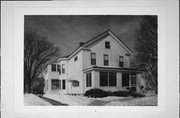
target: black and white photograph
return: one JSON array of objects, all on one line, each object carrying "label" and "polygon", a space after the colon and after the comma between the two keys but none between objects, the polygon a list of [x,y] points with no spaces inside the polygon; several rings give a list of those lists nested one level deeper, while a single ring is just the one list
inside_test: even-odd
[{"label": "black and white photograph", "polygon": [[2,8],[1,15],[1,74],[1,114],[2,118],[82,118],[116,118],[177,118],[179,114],[179,48],[179,0],[138,0],[134,1],[126,0],[113,0],[109,1],[103,0],[92,1],[88,0],[84,1],[80,0],[72,0],[70,1],[2,1],[1,8]]},{"label": "black and white photograph", "polygon": [[25,15],[24,18],[24,105],[27,106],[157,106],[158,100],[158,44],[158,16],[156,15]]}]

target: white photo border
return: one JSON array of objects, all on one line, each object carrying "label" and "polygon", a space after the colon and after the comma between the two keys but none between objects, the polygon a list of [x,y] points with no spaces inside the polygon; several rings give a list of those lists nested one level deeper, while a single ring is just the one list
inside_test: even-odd
[{"label": "white photo border", "polygon": [[[152,0],[152,2],[132,1],[127,2],[123,1],[122,2],[113,0],[110,2],[99,1],[93,2],[89,1],[85,2],[80,1],[48,2],[5,2],[3,1],[1,5],[2,9],[2,22],[2,32],[1,30],[2,46],[1,44],[2,51],[1,55],[2,59],[2,67],[6,67],[10,66],[12,68],[4,68],[2,71],[2,81],[1,85],[2,91],[2,106],[1,104],[2,112],[2,116],[17,117],[31,117],[35,118],[52,116],[53,117],[57,117],[61,115],[65,115],[62,117],[88,117],[86,118],[95,117],[113,117],[121,116],[127,118],[132,117],[145,118],[143,117],[150,118],[155,117],[157,118],[162,117],[166,118],[173,117],[178,117],[179,97],[179,76],[175,74],[179,73],[178,67],[179,52],[178,48],[179,42],[179,36],[177,36],[179,32],[178,25],[176,18],[178,17],[178,2],[175,0],[171,0],[156,2],[156,0]],[[24,15],[157,15],[158,17],[158,86],[158,106],[87,106],[24,106],[23,83],[23,68],[24,34]],[[178,59],[175,58],[178,56]]]}]

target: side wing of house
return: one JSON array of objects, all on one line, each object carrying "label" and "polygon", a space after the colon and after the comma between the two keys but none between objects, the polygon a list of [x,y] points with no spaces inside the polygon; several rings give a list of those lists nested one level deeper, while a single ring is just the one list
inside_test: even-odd
[{"label": "side wing of house", "polygon": [[53,64],[48,65],[45,70],[44,76],[45,80],[45,84],[44,91],[46,93],[58,93],[59,91],[60,84],[59,81],[59,73],[58,69],[59,67],[57,63],[53,63]]}]

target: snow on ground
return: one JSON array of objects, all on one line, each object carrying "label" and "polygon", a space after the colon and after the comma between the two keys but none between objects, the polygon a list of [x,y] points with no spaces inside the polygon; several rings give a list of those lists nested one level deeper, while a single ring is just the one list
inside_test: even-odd
[{"label": "snow on ground", "polygon": [[27,106],[52,106],[52,105],[39,97],[33,94],[25,94],[24,97],[24,105]]},{"label": "snow on ground", "polygon": [[46,94],[43,96],[60,102],[63,103],[67,104],[71,106],[153,106],[157,105],[157,96],[150,96],[141,98],[125,97],[121,97],[111,96],[100,98],[88,98],[84,96],[74,96],[66,95],[50,94]]},{"label": "snow on ground", "polygon": [[52,94],[46,94],[42,96],[45,97],[61,102],[62,103],[63,103],[73,106],[78,106],[79,105],[83,106],[88,104],[91,103],[91,99],[86,98],[88,97],[80,96],[74,96],[66,95]]},{"label": "snow on ground", "polygon": [[116,101],[112,101],[104,105],[109,106],[157,106],[157,96],[148,96],[150,97],[136,98],[124,101],[118,101],[120,100]]}]

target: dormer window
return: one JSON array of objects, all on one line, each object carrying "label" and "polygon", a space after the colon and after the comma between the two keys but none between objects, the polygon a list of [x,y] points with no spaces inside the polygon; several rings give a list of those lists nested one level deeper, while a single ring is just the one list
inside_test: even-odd
[{"label": "dormer window", "polygon": [[105,43],[105,47],[106,49],[110,49],[110,42],[106,41]]}]

